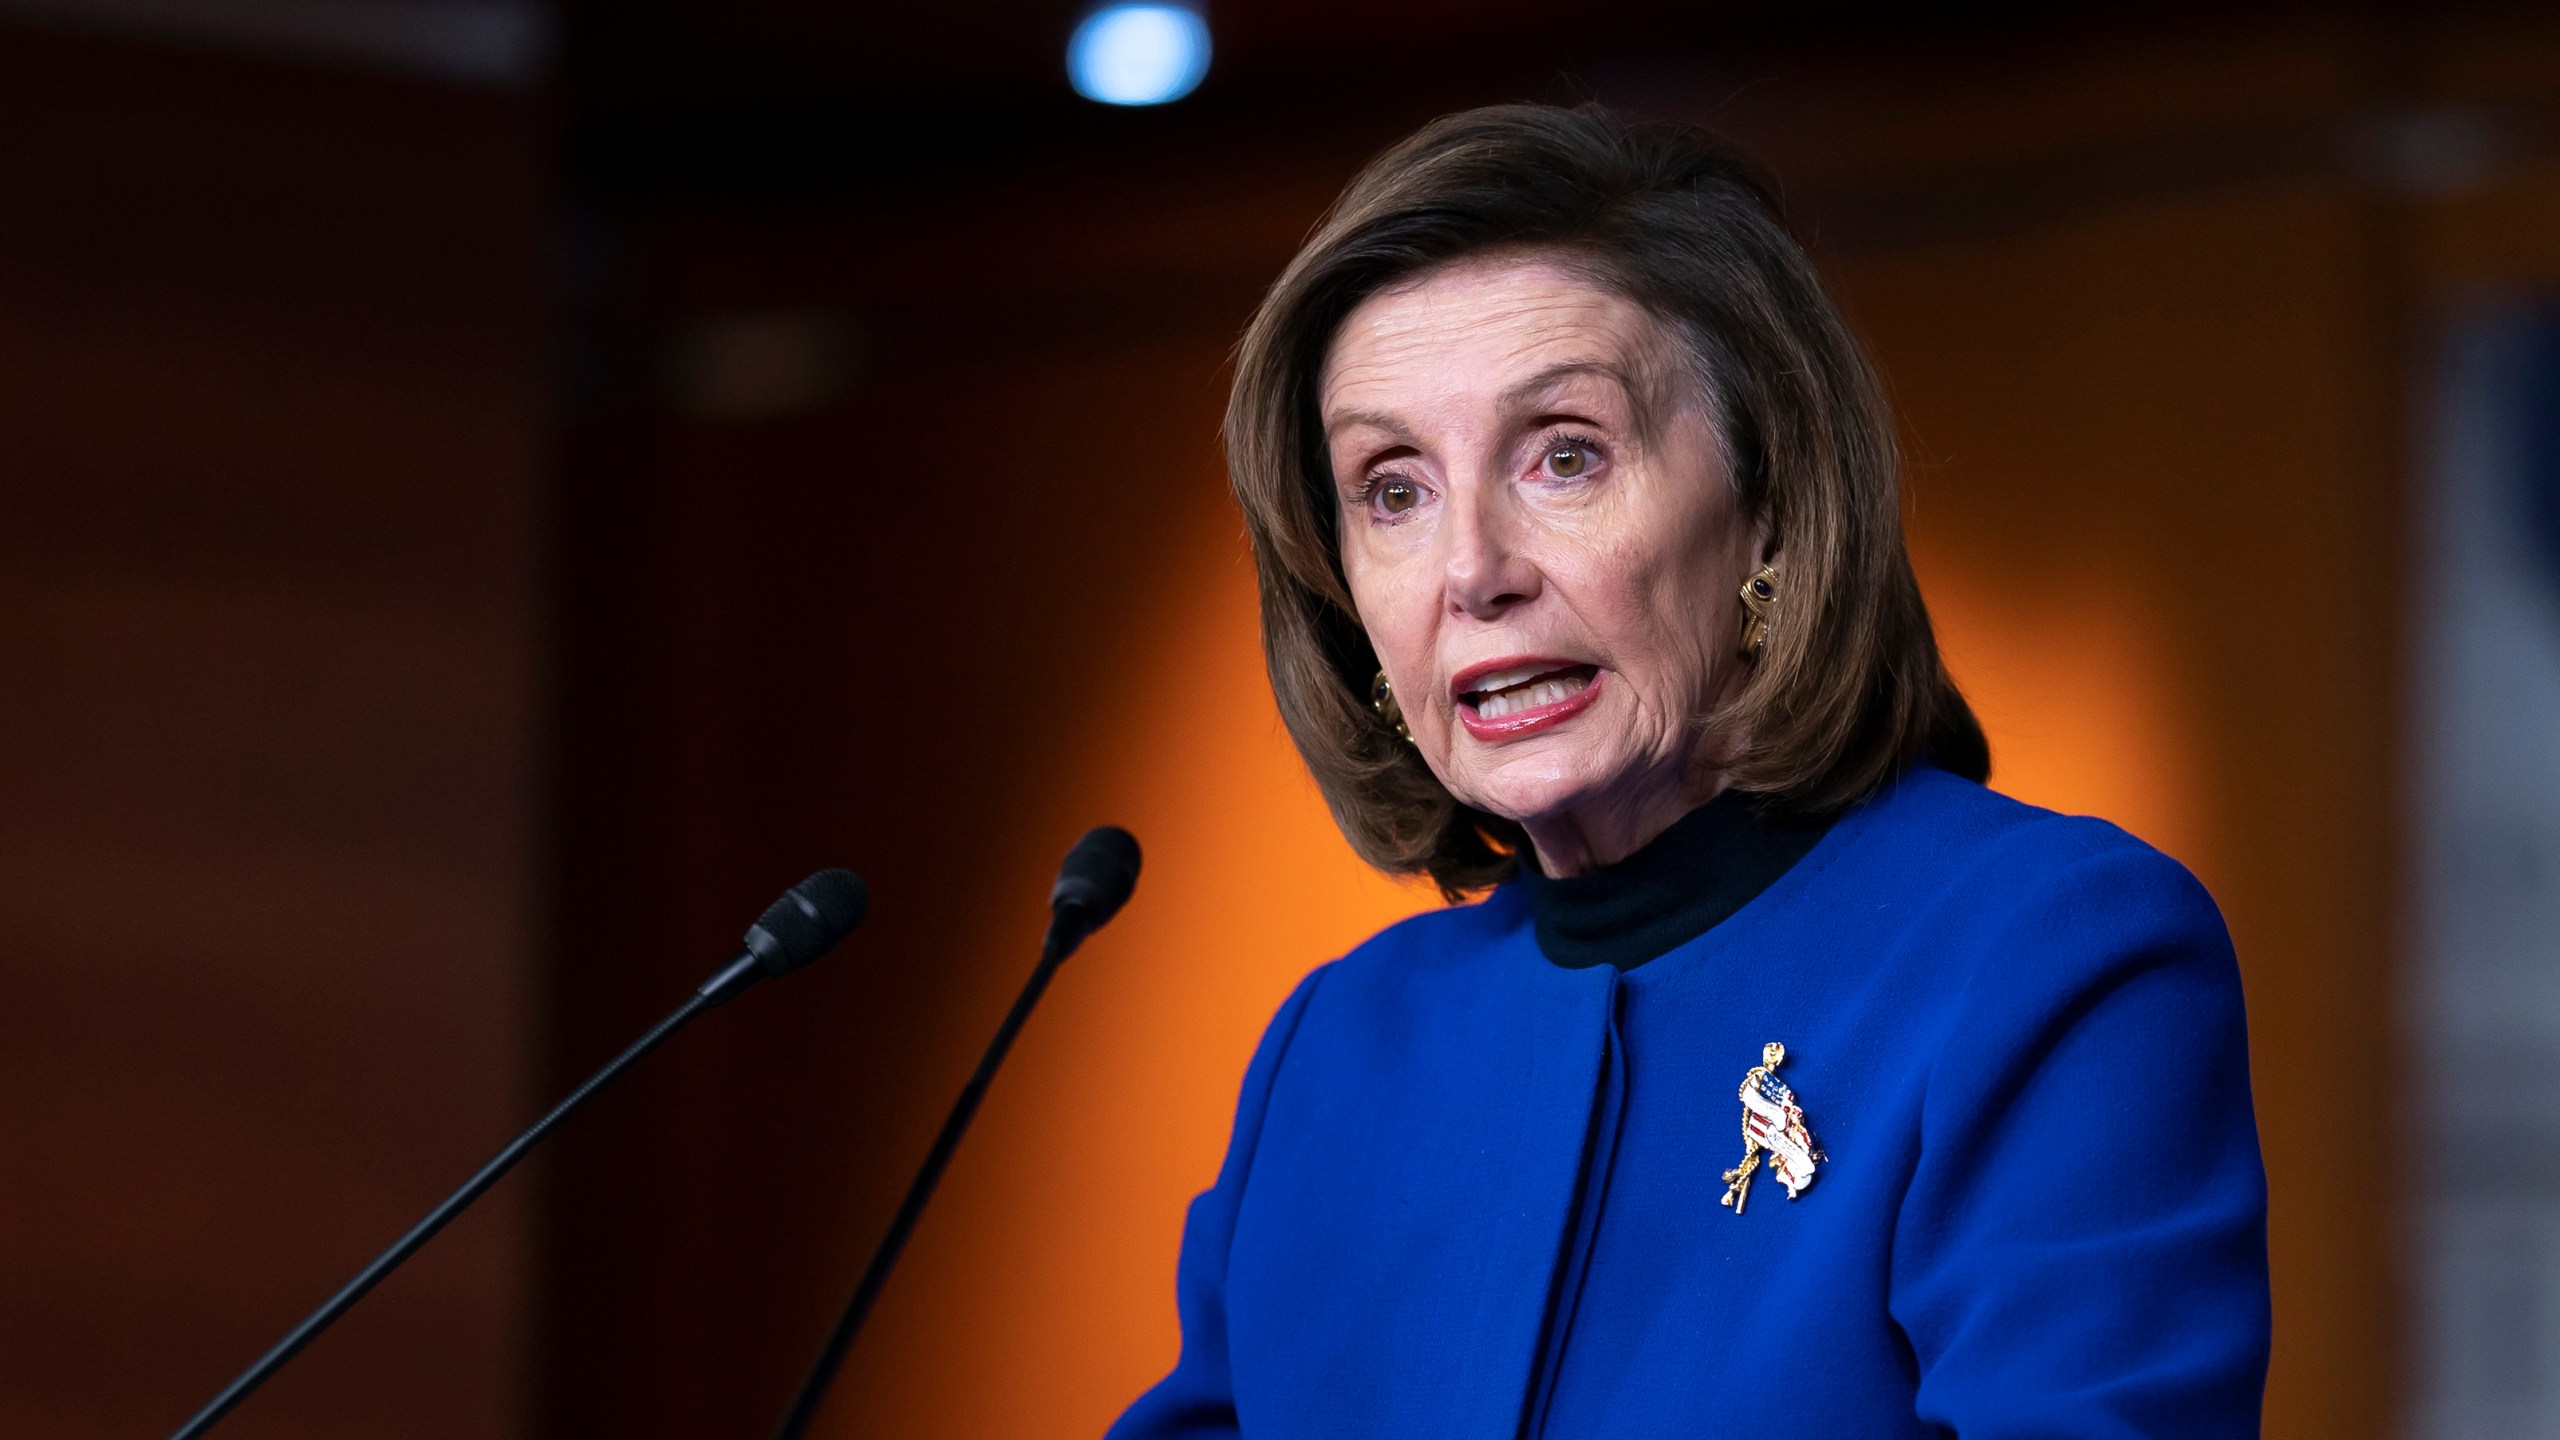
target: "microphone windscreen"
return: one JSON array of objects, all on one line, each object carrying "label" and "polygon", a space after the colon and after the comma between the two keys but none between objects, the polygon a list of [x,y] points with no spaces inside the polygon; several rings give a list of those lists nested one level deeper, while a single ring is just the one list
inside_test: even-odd
[{"label": "microphone windscreen", "polygon": [[745,944],[768,976],[779,975],[806,965],[828,953],[859,925],[868,911],[867,888],[854,873],[837,867],[815,873],[775,901],[746,933]]},{"label": "microphone windscreen", "polygon": [[1101,826],[1087,832],[1073,847],[1063,863],[1051,899],[1053,911],[1070,904],[1083,908],[1088,929],[1098,928],[1112,918],[1131,896],[1141,868],[1140,846],[1129,832],[1116,826]]}]

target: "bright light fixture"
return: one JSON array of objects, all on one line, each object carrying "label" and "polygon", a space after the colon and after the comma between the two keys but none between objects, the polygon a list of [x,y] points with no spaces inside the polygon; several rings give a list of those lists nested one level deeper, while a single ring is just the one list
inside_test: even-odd
[{"label": "bright light fixture", "polygon": [[1075,90],[1089,99],[1113,105],[1153,105],[1173,101],[1191,92],[1207,73],[1211,42],[1206,22],[1195,9],[1168,3],[1113,4],[1094,12],[1077,27],[1068,45],[1068,71]]}]

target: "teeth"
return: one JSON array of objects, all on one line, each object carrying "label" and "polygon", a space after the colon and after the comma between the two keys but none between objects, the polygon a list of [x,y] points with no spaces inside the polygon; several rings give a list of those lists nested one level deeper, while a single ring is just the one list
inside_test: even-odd
[{"label": "teeth", "polygon": [[1588,682],[1578,678],[1559,677],[1487,695],[1478,703],[1477,714],[1483,719],[1497,719],[1509,714],[1559,702],[1585,689]]},{"label": "teeth", "polygon": [[1486,693],[1500,690],[1522,683],[1559,667],[1551,665],[1531,665],[1491,673],[1477,678],[1469,687],[1470,693]]}]

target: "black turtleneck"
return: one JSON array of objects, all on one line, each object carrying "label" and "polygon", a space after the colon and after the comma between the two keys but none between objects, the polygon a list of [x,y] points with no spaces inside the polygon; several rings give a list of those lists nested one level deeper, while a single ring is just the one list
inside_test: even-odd
[{"label": "black turtleneck", "polygon": [[1526,860],[1520,880],[1534,915],[1536,942],[1549,961],[1570,969],[1609,964],[1623,970],[1634,968],[1702,934],[1741,909],[1792,868],[1828,832],[1831,818],[1807,820],[1767,814],[1755,798],[1730,789],[1686,814],[1636,852],[1614,864],[1578,876],[1551,879]]}]

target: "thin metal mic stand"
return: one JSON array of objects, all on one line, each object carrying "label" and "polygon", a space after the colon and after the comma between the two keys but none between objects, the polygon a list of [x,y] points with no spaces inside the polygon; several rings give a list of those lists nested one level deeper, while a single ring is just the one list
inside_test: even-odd
[{"label": "thin metal mic stand", "polygon": [[507,1146],[238,1377],[172,1436],[172,1440],[197,1440],[515,1166],[547,1134],[595,1092],[722,998],[705,987],[585,1082]]},{"label": "thin metal mic stand", "polygon": [[696,989],[694,995],[576,1089],[507,1146],[225,1388],[175,1433],[171,1440],[197,1440],[498,1181],[560,1123],[600,1089],[702,1013],[729,1000],[765,978],[799,969],[828,953],[858,926],[868,909],[867,890],[852,872],[832,868],[812,875],[773,903],[747,932],[745,949]]},{"label": "thin metal mic stand", "polygon": [[995,1074],[1057,970],[1095,926],[1082,921],[1082,910],[1071,906],[1054,919],[1037,965],[994,1035],[956,1101],[852,1295],[774,1435],[774,1440],[800,1440],[818,1411],[844,1359],[976,1113]]}]

